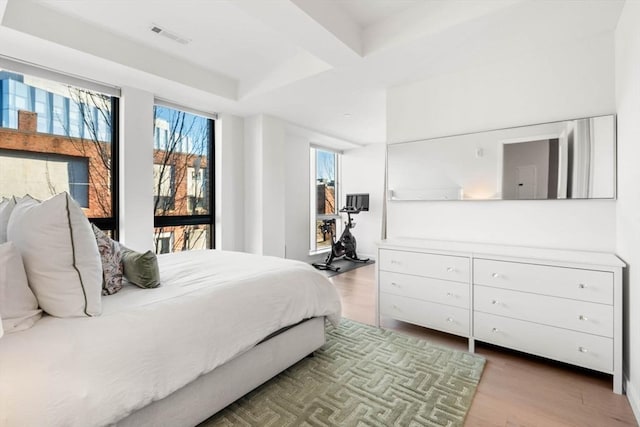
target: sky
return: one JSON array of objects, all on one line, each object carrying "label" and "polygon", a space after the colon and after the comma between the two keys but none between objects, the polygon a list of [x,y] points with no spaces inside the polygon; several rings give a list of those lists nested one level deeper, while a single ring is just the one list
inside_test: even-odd
[{"label": "sky", "polygon": [[317,180],[322,180],[335,181],[335,153],[319,150],[317,150]]}]

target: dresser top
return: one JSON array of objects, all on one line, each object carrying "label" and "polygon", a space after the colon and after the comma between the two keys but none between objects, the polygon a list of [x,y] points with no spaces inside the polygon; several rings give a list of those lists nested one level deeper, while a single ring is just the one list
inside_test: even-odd
[{"label": "dresser top", "polygon": [[474,242],[469,242],[407,238],[392,238],[378,242],[378,247],[387,249],[432,251],[478,257],[487,256],[495,256],[503,258],[511,258],[585,264],[594,266],[625,267],[625,263],[612,253],[591,251],[584,251],[522,246],[493,244]]}]

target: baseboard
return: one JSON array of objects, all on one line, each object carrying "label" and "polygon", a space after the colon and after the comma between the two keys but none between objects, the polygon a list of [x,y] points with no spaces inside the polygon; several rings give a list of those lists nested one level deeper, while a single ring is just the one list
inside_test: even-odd
[{"label": "baseboard", "polygon": [[625,375],[624,380],[625,378],[625,387],[627,398],[629,402],[635,417],[639,424],[640,422],[640,395],[634,385],[630,382],[629,378]]},{"label": "baseboard", "polygon": [[376,254],[358,253],[358,257],[362,259],[364,259],[368,258],[371,260],[376,261]]}]

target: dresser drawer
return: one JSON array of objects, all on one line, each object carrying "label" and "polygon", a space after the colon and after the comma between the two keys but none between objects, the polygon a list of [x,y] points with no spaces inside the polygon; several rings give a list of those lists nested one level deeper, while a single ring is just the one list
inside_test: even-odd
[{"label": "dresser drawer", "polygon": [[417,299],[455,306],[467,309],[469,308],[469,284],[437,279],[391,272],[381,271],[379,274],[380,292]]},{"label": "dresser drawer", "polygon": [[613,337],[613,306],[608,305],[526,293],[503,289],[480,286],[474,286],[474,309],[481,312],[544,324],[607,337]]},{"label": "dresser drawer", "polygon": [[450,306],[383,293],[380,293],[380,312],[382,316],[391,318],[463,336],[468,337],[470,332],[469,321],[469,310],[457,307]]},{"label": "dresser drawer", "polygon": [[481,259],[474,259],[474,266],[473,283],[483,285],[527,292],[613,305],[613,273],[600,271],[510,262]]},{"label": "dresser drawer", "polygon": [[387,271],[454,281],[465,282],[469,282],[469,258],[454,256],[430,254],[414,252],[381,249],[379,252],[379,269],[382,271]]},{"label": "dresser drawer", "polygon": [[474,337],[478,340],[573,364],[592,369],[609,373],[613,372],[613,340],[609,338],[542,325],[534,323],[477,312],[474,312]]}]

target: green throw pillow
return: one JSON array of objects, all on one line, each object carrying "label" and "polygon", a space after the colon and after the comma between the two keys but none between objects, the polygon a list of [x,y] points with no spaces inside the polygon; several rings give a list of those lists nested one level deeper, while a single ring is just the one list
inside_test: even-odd
[{"label": "green throw pillow", "polygon": [[156,254],[149,250],[145,253],[141,253],[122,246],[122,253],[123,275],[129,282],[143,288],[154,288],[160,285],[160,274]]}]

